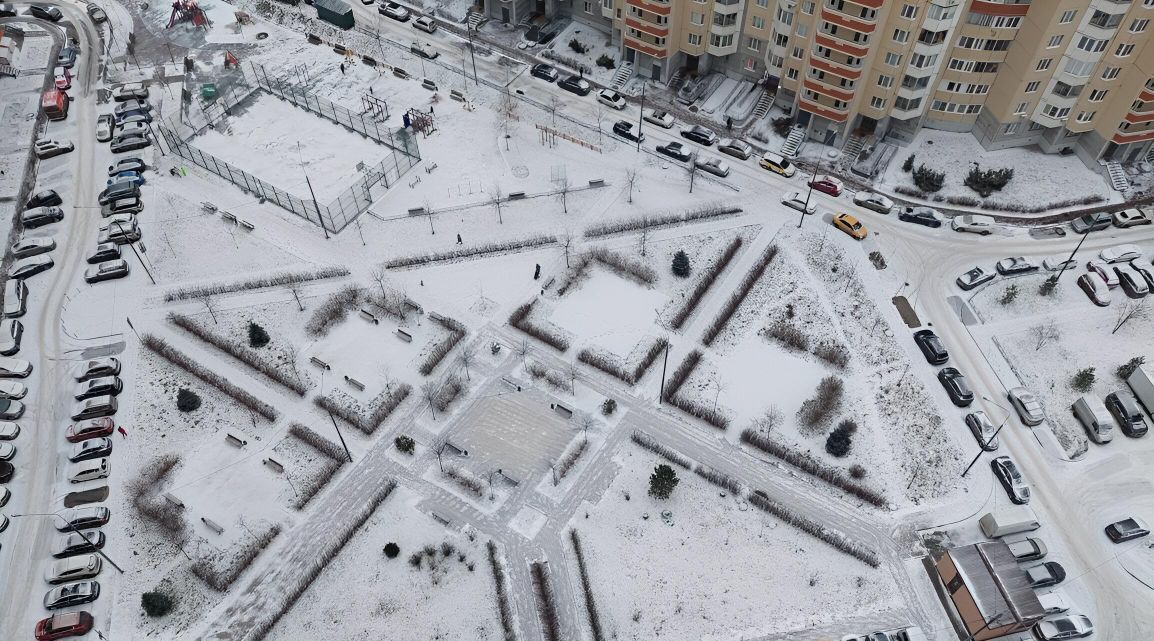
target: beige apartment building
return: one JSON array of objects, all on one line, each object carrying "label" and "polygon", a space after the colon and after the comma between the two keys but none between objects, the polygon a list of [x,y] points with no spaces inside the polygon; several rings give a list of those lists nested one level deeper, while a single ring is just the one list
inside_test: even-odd
[{"label": "beige apartment building", "polygon": [[[550,0],[547,8],[538,0],[538,10],[562,12],[607,32],[620,47],[622,59],[633,64],[636,74],[664,82],[693,73],[717,72],[762,83],[776,94],[776,104],[789,110],[809,138],[840,147],[857,137],[909,141],[921,127],[971,133],[988,149],[1035,145],[1050,153],[1076,154],[1091,166],[1106,160],[1132,162],[1150,155],[1154,124],[1154,0]],[[494,6],[517,0],[485,0]]]}]

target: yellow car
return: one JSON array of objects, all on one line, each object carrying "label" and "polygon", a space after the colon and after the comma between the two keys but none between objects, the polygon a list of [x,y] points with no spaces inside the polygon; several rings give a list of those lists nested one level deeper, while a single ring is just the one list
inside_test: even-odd
[{"label": "yellow car", "polygon": [[792,165],[788,160],[781,156],[772,152],[768,152],[763,155],[759,161],[759,165],[763,168],[774,172],[788,178],[794,176],[797,170],[796,166]]},{"label": "yellow car", "polygon": [[857,240],[862,240],[868,236],[868,230],[854,217],[845,213],[839,213],[833,217],[833,225],[853,238]]}]

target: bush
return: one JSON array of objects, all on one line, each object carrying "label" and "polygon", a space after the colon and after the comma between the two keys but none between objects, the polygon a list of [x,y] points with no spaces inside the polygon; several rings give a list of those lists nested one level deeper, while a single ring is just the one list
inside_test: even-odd
[{"label": "bush", "polygon": [[794,324],[783,320],[779,320],[769,327],[766,331],[767,336],[776,340],[789,349],[804,352],[809,350],[809,337]]},{"label": "bush", "polygon": [[305,443],[321,454],[330,459],[342,463],[347,462],[347,454],[343,447],[319,434],[305,425],[298,423],[292,423],[289,428],[288,433],[292,436]]},{"label": "bush", "polygon": [[1127,380],[1133,373],[1136,369],[1145,363],[1145,356],[1137,356],[1132,358],[1124,364],[1118,367],[1116,371],[1116,375],[1123,380]]},{"label": "bush", "polygon": [[804,426],[813,428],[821,424],[835,413],[841,404],[844,386],[842,380],[835,376],[829,376],[822,379],[817,388],[813,397],[804,401],[797,414],[799,420]]},{"label": "bush", "polygon": [[809,455],[789,447],[765,435],[760,434],[752,429],[745,429],[740,436],[742,441],[798,469],[838,488],[875,506],[881,507],[887,504],[886,498],[879,492],[857,482],[852,478],[848,478],[837,468],[826,464]]},{"label": "bush", "polygon": [[983,170],[975,164],[970,170],[964,181],[965,185],[978,193],[982,198],[986,198],[994,191],[999,191],[1013,178],[1014,170],[1010,168]]},{"label": "bush", "polygon": [[582,350],[578,355],[578,360],[594,367],[617,378],[630,385],[634,385],[640,380],[662,351],[668,347],[669,343],[665,338],[657,338],[649,346],[639,361],[632,367],[622,364],[616,357],[604,352],[587,348]]},{"label": "bush", "polygon": [[707,267],[689,295],[684,300],[684,304],[679,308],[670,321],[673,329],[680,329],[699,304],[711,286],[726,268],[742,245],[743,241],[741,237],[735,237],[722,253],[717,260]]},{"label": "bush", "polygon": [[495,579],[499,614],[504,634],[503,641],[516,641],[515,623],[507,585],[508,580],[504,565],[497,556],[496,544],[490,539],[487,545],[489,563]]},{"label": "bush", "polygon": [[867,471],[865,467],[859,464],[854,464],[849,467],[848,470],[850,477],[856,480],[860,480],[865,478],[867,474]]},{"label": "bush", "polygon": [[778,136],[783,137],[788,136],[789,131],[793,124],[793,119],[788,115],[772,119],[772,126],[774,131]]},{"label": "bush", "polygon": [[910,154],[905,160],[901,167],[902,171],[908,173],[913,170],[915,158],[915,154]]},{"label": "bush", "polygon": [[546,641],[562,641],[561,627],[554,594],[545,565],[539,561],[534,561],[531,565],[531,575],[538,606],[538,610],[543,621],[543,632]]},{"label": "bush", "polygon": [[556,237],[551,235],[542,235],[527,238],[497,243],[490,243],[446,252],[403,257],[390,260],[385,262],[385,267],[391,269],[404,268],[425,265],[432,263],[455,261],[454,260],[498,253],[509,252],[556,243]]},{"label": "bush", "polygon": [[613,399],[606,399],[601,405],[601,411],[604,416],[610,416],[616,411],[617,407],[617,402]]},{"label": "bush", "polygon": [[596,61],[596,64],[607,69],[615,69],[615,62],[612,57],[606,54],[601,54]]},{"label": "bush", "polygon": [[397,450],[405,454],[412,455],[415,450],[415,440],[406,435],[399,435],[393,440]]},{"label": "bush", "polygon": [[554,467],[556,481],[553,485],[557,485],[568,473],[586,450],[588,446],[588,441],[583,439],[563,454]]},{"label": "bush", "polygon": [[686,253],[682,250],[678,250],[675,254],[672,260],[672,271],[674,275],[683,278],[690,276],[690,262]]},{"label": "bush", "polygon": [[636,444],[646,449],[687,470],[691,467],[691,461],[681,454],[657,442],[644,432],[634,431],[631,436],[631,440]]},{"label": "bush", "polygon": [[594,599],[579,537],[575,529],[570,531],[570,536],[578,566],[583,589],[585,604],[592,633],[593,641],[605,641],[605,635],[602,628],[598,610]]},{"label": "bush", "polygon": [[943,188],[946,173],[935,171],[922,164],[917,167],[913,172],[913,180],[918,189],[924,192],[937,192]]},{"label": "bush", "polygon": [[258,348],[266,346],[271,340],[266,331],[259,325],[250,321],[248,328],[248,339],[251,347]]},{"label": "bush", "polygon": [[852,421],[846,420],[840,423],[828,436],[825,445],[826,452],[838,458],[847,456],[852,446],[852,434],[856,430],[856,426]]},{"label": "bush", "polygon": [[1082,393],[1089,392],[1092,388],[1096,380],[1095,367],[1086,367],[1076,372],[1072,378],[1071,385],[1074,390]]},{"label": "bush", "polygon": [[315,338],[326,335],[331,328],[345,319],[350,311],[358,305],[362,297],[362,290],[354,285],[347,285],[330,296],[315,310],[307,323],[305,328],[308,335]]},{"label": "bush", "polygon": [[1058,279],[1057,275],[1052,275],[1045,280],[1038,288],[1038,293],[1043,296],[1050,296],[1055,293],[1058,283]]},{"label": "bush", "polygon": [[161,617],[169,613],[174,608],[174,603],[171,597],[166,593],[158,591],[150,591],[142,594],[141,601],[142,608],[148,616],[154,618]]},{"label": "bush", "polygon": [[418,369],[422,376],[428,376],[452,349],[464,339],[467,333],[466,326],[455,320],[438,314],[430,313],[428,318],[444,327],[448,332],[448,336],[443,340],[437,343],[421,363]]},{"label": "bush", "polygon": [[701,340],[705,346],[709,346],[721,332],[737,310],[778,253],[778,245],[770,245],[763,253],[738,286],[715,319],[707,329]]},{"label": "bush", "polygon": [[658,464],[651,475],[648,494],[652,497],[663,500],[668,499],[675,488],[679,483],[679,479],[672,467],[666,464]]},{"label": "bush", "polygon": [[880,561],[876,552],[865,546],[851,540],[844,534],[806,517],[797,514],[792,510],[777,502],[770,499],[763,493],[756,491],[748,497],[750,504],[766,512],[845,553],[858,559],[870,566],[876,568],[880,566]]},{"label": "bush", "polygon": [[231,283],[219,283],[178,288],[166,293],[164,298],[165,302],[196,299],[201,297],[284,285],[309,281],[333,278],[345,276],[350,273],[346,267],[326,267],[306,272],[287,272]]},{"label": "bush", "polygon": [[411,387],[407,384],[402,383],[386,389],[373,399],[375,405],[372,411],[366,415],[362,413],[356,408],[349,404],[338,402],[333,394],[316,397],[313,402],[318,408],[335,415],[347,422],[366,435],[372,435],[379,427],[411,392]]},{"label": "bush", "polygon": [[595,238],[645,229],[679,224],[739,213],[743,211],[741,207],[733,207],[719,203],[715,203],[688,211],[644,216],[640,218],[611,221],[597,224],[585,229],[582,235],[586,238]]},{"label": "bush", "polygon": [[1006,306],[1015,301],[1020,290],[1016,284],[1011,284],[1004,290],[1002,295],[998,301],[1001,305]]},{"label": "bush", "polygon": [[577,53],[581,53],[582,54],[588,52],[588,47],[575,38],[573,38],[569,41],[568,45],[570,49]]},{"label": "bush", "polygon": [[848,365],[850,358],[850,352],[845,346],[838,343],[823,343],[814,348],[813,352],[815,356],[829,364],[839,369],[845,369]]},{"label": "bush", "polygon": [[877,270],[881,270],[886,269],[887,265],[885,258],[880,252],[875,250],[869,253],[869,260]]},{"label": "bush", "polygon": [[180,412],[191,412],[201,407],[202,400],[197,394],[186,388],[182,388],[178,390],[177,399],[177,407]]},{"label": "bush", "polygon": [[528,319],[536,300],[524,304],[515,309],[508,319],[509,325],[535,338],[561,352],[565,352],[569,346],[568,340],[558,332],[552,328],[541,327],[534,324]]},{"label": "bush", "polygon": [[384,546],[383,551],[385,555],[388,559],[393,559],[397,557],[400,553],[400,549],[398,544],[394,542],[389,542]]}]

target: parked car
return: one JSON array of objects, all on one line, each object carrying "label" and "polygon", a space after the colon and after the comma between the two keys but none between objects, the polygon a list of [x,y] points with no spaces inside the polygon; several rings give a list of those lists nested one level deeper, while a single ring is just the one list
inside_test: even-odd
[{"label": "parked car", "polygon": [[712,175],[723,178],[729,175],[730,171],[729,165],[717,158],[709,158],[699,157],[694,160],[695,165],[701,170]]},{"label": "parked car", "polygon": [[137,214],[143,212],[143,202],[138,196],[127,196],[125,197],[111,201],[101,206],[101,217],[106,218],[111,216],[129,214]]},{"label": "parked car", "polygon": [[1008,543],[1009,550],[1018,562],[1027,562],[1041,559],[1045,557],[1048,552],[1048,549],[1042,540],[1034,537],[1029,537],[1024,540]]},{"label": "parked car", "polygon": [[102,8],[95,4],[89,4],[87,8],[87,12],[94,23],[99,24],[107,21],[107,14]]},{"label": "parked car", "polygon": [[724,138],[718,141],[718,152],[726,154],[743,160],[747,160],[753,153],[753,147],[740,139]]},{"label": "parked car", "polygon": [[991,461],[991,468],[995,476],[1002,485],[1011,501],[1016,504],[1028,504],[1031,497],[1029,485],[1012,459],[1007,456],[998,456]]},{"label": "parked car", "polygon": [[113,138],[114,123],[113,117],[109,114],[101,114],[97,120],[96,137],[99,142],[108,142]]},{"label": "parked car", "polygon": [[1143,253],[1141,248],[1133,244],[1126,244],[1102,249],[1099,253],[1100,258],[1107,263],[1128,262],[1142,257]]},{"label": "parked car", "polygon": [[125,102],[130,100],[147,101],[149,97],[149,91],[147,87],[137,83],[122,85],[116,88],[112,92],[112,97],[115,102]]},{"label": "parked car", "polygon": [[56,89],[64,91],[71,88],[72,80],[70,69],[67,67],[61,67],[59,66],[54,68],[54,85]]},{"label": "parked car", "polygon": [[21,219],[25,228],[35,228],[58,222],[64,219],[64,215],[63,211],[60,207],[52,206],[46,207],[36,207],[24,210],[21,215]]},{"label": "parked car", "polygon": [[117,403],[115,398],[110,396],[102,396],[84,400],[75,404],[71,415],[73,420],[80,421],[87,419],[104,417],[114,415],[117,410]]},{"label": "parked car", "polygon": [[49,189],[34,194],[26,203],[26,208],[29,209],[41,207],[56,206],[62,205],[62,199],[55,190]]},{"label": "parked car", "polygon": [[959,288],[968,291],[994,279],[996,275],[987,271],[980,267],[974,267],[957,278],[956,283]]},{"label": "parked car", "polygon": [[940,228],[943,223],[943,216],[938,212],[930,207],[920,206],[907,206],[898,208],[898,214],[899,220],[925,226],[932,228]]},{"label": "parked car", "polygon": [[779,174],[788,178],[796,175],[796,167],[781,155],[771,152],[767,152],[759,159],[759,166]]},{"label": "parked car", "polygon": [[98,194],[97,202],[101,205],[107,204],[115,200],[130,197],[140,197],[139,186],[132,182],[125,182],[110,184]]},{"label": "parked car", "polygon": [[1045,417],[1043,408],[1037,396],[1031,391],[1024,387],[1016,387],[1008,390],[1007,397],[1010,403],[1014,408],[1022,422],[1029,426],[1035,426],[1041,424]]},{"label": "parked car", "polygon": [[1039,270],[1039,266],[1031,261],[1024,257],[1011,257],[1000,260],[995,266],[999,274],[1005,276],[1021,274],[1033,272]]},{"label": "parked car", "polygon": [[650,110],[644,113],[643,118],[646,122],[656,125],[665,129],[670,129],[675,125],[675,121],[674,117],[664,110]]},{"label": "parked car", "polygon": [[618,121],[613,126],[613,132],[621,137],[634,142],[641,142],[645,140],[645,133],[636,131],[636,127],[633,123],[625,121]]},{"label": "parked car", "polygon": [[9,274],[10,278],[17,279],[26,279],[52,268],[55,264],[50,255],[43,254],[20,260],[14,263],[10,269]]},{"label": "parked car", "polygon": [[710,146],[717,142],[719,138],[717,134],[711,130],[701,125],[694,125],[686,129],[681,130],[680,135],[684,138],[702,145]]},{"label": "parked car", "polygon": [[113,138],[123,139],[129,137],[151,137],[151,130],[148,123],[137,119],[137,116],[130,116],[131,120],[127,119],[123,120],[117,122],[117,130]]},{"label": "parked car", "polygon": [[19,401],[7,399],[0,399],[0,419],[7,421],[18,419],[24,414],[25,408],[23,404]]},{"label": "parked car", "polygon": [[1091,440],[1099,444],[1104,444],[1112,441],[1115,427],[1114,418],[1107,410],[1102,400],[1094,396],[1084,395],[1076,400],[1071,407],[1074,416],[1083,426]]},{"label": "parked car", "polygon": [[559,77],[557,69],[547,64],[542,63],[534,65],[531,69],[530,74],[534,77],[545,80],[552,83],[557,81]]},{"label": "parked car", "polygon": [[1112,216],[1113,223],[1116,227],[1123,228],[1151,224],[1154,220],[1149,209],[1130,208],[1116,212]]},{"label": "parked car", "polygon": [[0,442],[0,461],[9,461],[15,456],[16,450],[16,446],[8,442]]},{"label": "parked car", "polygon": [[0,5],[0,18],[14,17],[18,15],[19,11],[16,6],[10,3],[4,3]]},{"label": "parked car", "polygon": [[93,602],[99,597],[100,587],[98,581],[83,581],[61,586],[48,591],[43,598],[44,607],[49,610],[59,609]]},{"label": "parked car", "polygon": [[1131,267],[1129,263],[1120,263],[1113,266],[1116,275],[1122,289],[1128,297],[1136,299],[1145,297],[1150,292],[1149,285],[1143,275]]},{"label": "parked car", "polygon": [[1126,436],[1135,438],[1143,436],[1148,432],[1148,425],[1136,398],[1130,390],[1124,389],[1108,394],[1105,398],[1104,403],[1107,410],[1111,413],[1120,429]]},{"label": "parked car", "polygon": [[959,407],[965,407],[970,405],[974,399],[974,395],[965,378],[956,368],[950,367],[946,367],[939,371],[937,375],[938,379],[945,389],[953,404]]},{"label": "parked car", "polygon": [[17,279],[9,279],[5,284],[4,303],[3,314],[2,318],[8,319],[21,317],[25,314],[27,309],[28,289],[23,280]]},{"label": "parked car", "polygon": [[1035,637],[1042,641],[1063,641],[1090,636],[1095,631],[1089,618],[1083,615],[1072,615],[1043,620],[1035,624],[1032,629]]},{"label": "parked car", "polygon": [[854,203],[860,206],[882,214],[889,214],[894,206],[894,202],[889,198],[879,193],[864,191],[855,192],[853,199]]},{"label": "parked car", "polygon": [[570,75],[557,83],[560,88],[575,94],[582,96],[588,95],[592,90],[592,85],[585,79],[575,75]]},{"label": "parked car", "polygon": [[112,177],[106,181],[106,186],[110,186],[119,183],[125,183],[125,182],[134,184],[138,187],[144,185],[146,181],[144,177],[139,173],[131,171],[124,171]]},{"label": "parked car", "polygon": [[817,208],[815,203],[811,202],[807,203],[807,199],[800,191],[793,191],[782,194],[781,203],[796,210],[811,215],[816,214]]},{"label": "parked car", "polygon": [[1105,532],[1110,540],[1115,543],[1121,543],[1150,535],[1150,529],[1141,520],[1131,517],[1110,524],[1105,527]]},{"label": "parked car", "polygon": [[114,115],[115,119],[115,124],[117,128],[123,128],[128,125],[135,124],[145,124],[153,122],[153,116],[149,111],[137,109],[123,112]]},{"label": "parked car", "polygon": [[1110,289],[1115,289],[1121,284],[1116,273],[1104,262],[1100,260],[1091,260],[1087,262],[1087,269],[1101,278]]},{"label": "parked car", "polygon": [[411,16],[410,11],[405,7],[395,2],[386,2],[378,7],[378,11],[380,14],[398,21],[403,22],[408,21]]},{"label": "parked car", "polygon": [[69,153],[74,150],[74,144],[71,142],[61,142],[50,139],[42,139],[35,142],[35,152],[38,158],[45,159]]},{"label": "parked car", "polygon": [[111,435],[115,429],[115,422],[110,418],[98,418],[81,421],[70,426],[66,429],[65,437],[68,442],[76,443],[89,439],[102,437]]},{"label": "parked car", "polygon": [[151,141],[147,136],[136,136],[116,137],[111,143],[111,149],[112,153],[122,153],[137,150],[151,146]]},{"label": "parked car", "polygon": [[662,154],[670,157],[676,160],[683,162],[689,161],[693,155],[688,147],[678,141],[672,141],[664,145],[660,145],[656,146],[656,151]]},{"label": "parked car", "polygon": [[4,356],[0,356],[0,378],[25,378],[31,374],[33,370],[32,364],[27,360]]},{"label": "parked car", "polygon": [[113,444],[112,440],[106,437],[100,437],[83,441],[73,446],[69,456],[69,461],[74,463],[97,458],[105,457],[109,455],[113,448]]},{"label": "parked car", "polygon": [[989,419],[984,411],[980,410],[967,414],[964,420],[967,426],[975,438],[982,449],[986,451],[996,451],[999,446],[999,441],[996,435],[997,429]]},{"label": "parked car", "polygon": [[90,553],[103,548],[107,539],[101,530],[83,533],[79,532],[70,532],[54,539],[51,549],[52,557],[57,558],[65,558],[84,553]]},{"label": "parked car", "polygon": [[868,237],[868,231],[860,221],[850,214],[844,213],[838,213],[833,218],[832,223],[834,227],[842,231],[856,240],[861,240]]},{"label": "parked car", "polygon": [[1105,212],[1097,212],[1084,215],[1074,220],[1071,224],[1072,228],[1076,233],[1083,234],[1108,228],[1112,222],[1112,218],[1110,214]]},{"label": "parked car", "polygon": [[11,497],[11,492],[8,488],[4,486],[0,486],[0,508],[7,504]]},{"label": "parked car", "polygon": [[108,523],[110,519],[110,511],[107,507],[99,506],[86,506],[66,509],[57,513],[61,515],[61,519],[54,519],[55,528],[60,532],[70,532],[74,530],[80,530],[100,527]]},{"label": "parked car", "polygon": [[1066,573],[1063,567],[1058,563],[1054,561],[1048,561],[1025,569],[1030,586],[1035,589],[1053,586],[1062,582],[1066,577]]},{"label": "parked car", "polygon": [[105,243],[97,245],[93,253],[86,258],[86,262],[90,264],[95,264],[120,259],[121,255],[120,246],[115,243]]},{"label": "parked car", "polygon": [[842,193],[844,186],[841,180],[835,177],[827,175],[821,175],[810,181],[808,185],[817,191],[836,197]]},{"label": "parked car", "polygon": [[126,226],[121,224],[112,226],[104,226],[99,229],[97,240],[98,244],[114,243],[119,244],[126,244],[133,243],[141,239],[142,235],[139,226],[135,225],[130,225]]},{"label": "parked car", "polygon": [[100,573],[103,563],[100,557],[94,554],[71,557],[55,561],[45,571],[45,580],[50,584],[56,584],[94,577]]},{"label": "parked car", "polygon": [[0,483],[6,483],[11,480],[15,470],[14,466],[10,463],[4,461],[0,461]]},{"label": "parked car", "polygon": [[121,364],[118,358],[110,356],[91,359],[82,363],[75,372],[75,380],[78,382],[83,382],[97,377],[116,376],[120,374],[121,370]]},{"label": "parked car", "polygon": [[922,352],[928,363],[932,365],[941,365],[947,362],[949,358],[948,352],[938,336],[930,329],[918,330],[913,335],[914,341]]},{"label": "parked car", "polygon": [[53,641],[68,637],[84,635],[92,629],[94,621],[92,615],[84,610],[79,612],[59,613],[38,621],[35,627],[34,636],[37,641]]},{"label": "parked car", "polygon": [[413,21],[413,26],[414,28],[430,34],[434,33],[437,29],[436,21],[430,16],[420,16]]},{"label": "parked car", "polygon": [[1151,290],[1154,291],[1154,266],[1153,266],[1140,259],[1129,262],[1130,268],[1142,276]]},{"label": "parked car", "polygon": [[605,89],[600,91],[597,98],[598,102],[617,110],[623,110],[627,105],[626,100],[617,92],[609,89]]},{"label": "parked car", "polygon": [[105,376],[88,380],[77,385],[74,396],[75,400],[82,400],[98,396],[105,395],[116,396],[122,391],[123,387],[122,381],[116,376]]},{"label": "parked car", "polygon": [[134,171],[138,173],[143,173],[147,168],[147,164],[140,158],[133,157],[119,159],[114,165],[109,166],[106,175],[113,176],[125,171]]},{"label": "parked car", "polygon": [[59,50],[56,61],[56,65],[60,67],[69,68],[73,67],[75,65],[78,55],[78,50],[72,47],[64,47]]},{"label": "parked car", "polygon": [[0,355],[7,356],[12,356],[18,352],[20,348],[24,329],[22,324],[19,320],[11,319],[5,319],[0,322]]},{"label": "parked car", "polygon": [[14,440],[19,436],[20,428],[18,424],[10,421],[0,421],[0,441]]},{"label": "parked car", "polygon": [[18,382],[5,380],[0,380],[0,398],[14,399],[19,400],[24,398],[28,392],[27,387],[23,384]]},{"label": "parked car", "polygon": [[976,233],[982,235],[987,235],[991,234],[996,226],[995,220],[991,216],[977,215],[964,215],[954,217],[951,222],[951,226],[954,231]]},{"label": "parked car", "polygon": [[14,258],[19,259],[38,255],[50,252],[56,248],[56,243],[54,239],[50,238],[23,238],[17,241],[12,247],[11,252]]},{"label": "parked car", "polygon": [[110,460],[106,457],[90,460],[75,464],[71,467],[68,473],[69,482],[74,484],[107,478],[110,474],[111,470],[111,465]]},{"label": "parked car", "polygon": [[134,214],[117,214],[108,217],[103,220],[98,228],[98,232],[105,232],[118,229],[135,227],[139,224]]},{"label": "parked car", "polygon": [[1076,259],[1071,258],[1065,254],[1053,256],[1048,257],[1043,260],[1043,267],[1049,271],[1060,271],[1064,269],[1069,269],[1075,267],[1077,263]]},{"label": "parked car", "polygon": [[438,57],[440,52],[433,48],[431,44],[426,42],[417,42],[413,41],[410,46],[410,52],[423,58],[432,60]]},{"label": "parked car", "polygon": [[63,19],[63,14],[56,6],[33,4],[29,6],[28,13],[34,17],[53,22],[57,22]]}]

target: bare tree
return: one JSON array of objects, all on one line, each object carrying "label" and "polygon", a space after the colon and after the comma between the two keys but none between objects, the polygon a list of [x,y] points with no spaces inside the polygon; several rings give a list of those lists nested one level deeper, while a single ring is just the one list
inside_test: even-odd
[{"label": "bare tree", "polygon": [[770,405],[761,416],[754,419],[750,422],[752,427],[759,432],[771,432],[778,426],[785,422],[785,415],[777,405]]},{"label": "bare tree", "polygon": [[433,420],[436,420],[435,413],[435,404],[438,394],[438,386],[432,381],[426,381],[421,387],[421,391],[422,399],[428,403]]},{"label": "bare tree", "polygon": [[429,224],[431,233],[433,235],[435,235],[434,219],[433,220],[434,213],[432,208],[431,203],[427,198],[424,202],[424,207]]},{"label": "bare tree", "polygon": [[1035,325],[1029,329],[1030,335],[1035,343],[1035,350],[1038,351],[1049,342],[1058,340],[1060,337],[1060,332],[1052,320],[1044,324]]},{"label": "bare tree", "polygon": [[1142,302],[1128,299],[1120,310],[1115,322],[1115,326],[1111,333],[1114,334],[1130,321],[1134,319],[1142,319],[1148,317],[1148,309],[1143,298]]},{"label": "bare tree", "polygon": [[647,245],[648,241],[649,229],[644,227],[640,232],[638,239],[639,248],[639,252],[642,257],[647,256]]},{"label": "bare tree", "polygon": [[552,123],[555,127],[556,123],[556,114],[558,110],[562,104],[561,100],[555,96],[552,96],[547,106],[547,108],[551,115],[552,119]]},{"label": "bare tree", "polygon": [[633,168],[626,170],[625,179],[628,188],[628,201],[631,205],[634,202],[632,197],[634,189],[638,180],[638,174],[637,169]]},{"label": "bare tree", "polygon": [[386,285],[388,281],[387,271],[383,263],[375,267],[371,273],[371,278],[378,286],[381,292],[382,301],[386,298]]},{"label": "bare tree", "polygon": [[304,311],[304,307],[301,298],[303,291],[303,284],[299,281],[292,281],[287,286],[299,308],[299,311]]},{"label": "bare tree", "polygon": [[567,269],[570,265],[570,256],[573,239],[573,235],[570,230],[566,230],[560,237],[560,241],[564,251],[565,262]]},{"label": "bare tree", "polygon": [[581,412],[578,419],[578,422],[583,431],[584,438],[587,442],[588,430],[596,425],[597,423],[596,419],[588,412]]},{"label": "bare tree", "polygon": [[299,370],[298,365],[299,354],[297,348],[291,343],[287,343],[284,347],[284,351],[287,365],[292,372],[297,382],[303,383],[303,378]]},{"label": "bare tree", "polygon": [[509,150],[509,142],[514,121],[517,120],[517,108],[518,104],[515,98],[511,94],[506,86],[498,106],[498,111],[502,118],[502,127],[506,145],[506,150]]},{"label": "bare tree", "polygon": [[219,323],[215,315],[217,308],[215,299],[208,293],[200,295],[199,298],[212,318],[215,324]]},{"label": "bare tree", "polygon": [[378,372],[386,388],[386,392],[391,392],[391,386],[394,381],[391,375],[391,370],[387,364],[383,364],[378,367]]},{"label": "bare tree", "polygon": [[494,182],[493,189],[493,201],[496,207],[499,221],[499,224],[503,224],[502,212],[501,207],[501,202],[503,197],[503,193],[499,183]]},{"label": "bare tree", "polygon": [[605,108],[602,103],[595,103],[595,119],[599,136],[598,143],[602,144],[602,128],[606,115]]},{"label": "bare tree", "polygon": [[440,470],[444,474],[444,470],[442,460],[442,456],[448,445],[448,441],[444,438],[438,438],[432,443],[431,448],[437,457]]},{"label": "bare tree", "polygon": [[515,352],[521,359],[524,362],[531,350],[527,339],[522,339],[520,343],[515,344],[513,348]]},{"label": "bare tree", "polygon": [[570,383],[570,389],[571,393],[575,393],[575,381],[579,374],[579,370],[575,363],[568,363],[565,368],[565,373],[568,375]]},{"label": "bare tree", "polygon": [[469,365],[475,362],[476,356],[472,347],[466,346],[457,357],[457,359],[465,369],[467,380],[472,380],[469,372]]},{"label": "bare tree", "polygon": [[689,179],[689,192],[692,193],[694,188],[695,178],[699,170],[696,160],[696,152],[690,156],[689,162],[686,168],[687,175]]},{"label": "bare tree", "polygon": [[572,188],[570,180],[567,173],[557,178],[555,182],[557,186],[557,196],[563,206],[563,212],[567,214],[567,198]]},{"label": "bare tree", "polygon": [[715,377],[712,381],[712,385],[715,390],[715,399],[713,407],[713,411],[716,412],[717,406],[719,399],[720,394],[726,387],[720,377]]}]

